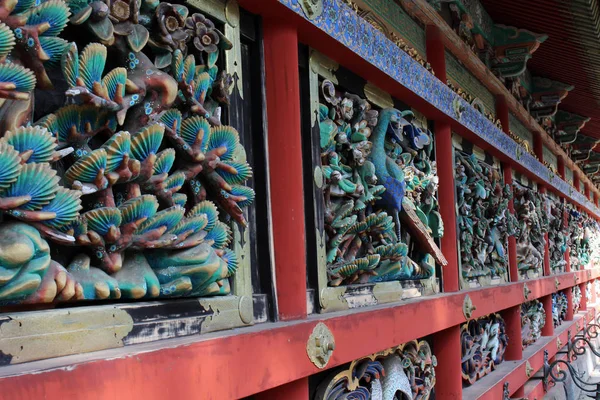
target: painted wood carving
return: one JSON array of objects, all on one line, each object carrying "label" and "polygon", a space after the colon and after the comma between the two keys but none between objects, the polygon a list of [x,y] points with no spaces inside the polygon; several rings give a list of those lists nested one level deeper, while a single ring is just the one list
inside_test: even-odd
[{"label": "painted wood carving", "polygon": [[433,392],[436,381],[435,370],[437,362],[427,341],[412,341],[401,346],[354,361],[347,368],[335,372],[318,386],[314,399],[319,400],[367,399],[380,400],[392,400],[396,399],[415,400],[426,400],[430,398]]},{"label": "painted wood carving", "polygon": [[352,94],[339,91],[331,81],[325,79],[320,86],[319,123],[325,221],[327,274],[330,286],[386,281],[430,278],[434,275],[436,262],[443,265],[447,263],[434,240],[443,236],[443,225],[438,209],[436,163],[432,160],[433,144],[431,132],[418,127],[410,121],[412,113],[391,108],[378,110],[368,101]]},{"label": "painted wood carving", "polygon": [[573,287],[572,288],[572,294],[573,308],[573,312],[576,313],[580,310],[582,298],[582,294],[581,290],[579,286],[575,286]]},{"label": "painted wood carving", "polygon": [[545,195],[525,186],[515,181],[513,185],[514,193],[514,207],[518,222],[517,227],[517,258],[519,274],[521,279],[533,278],[541,275],[543,271],[543,265],[545,241],[544,233],[548,232],[548,216],[544,209],[545,201]]},{"label": "painted wood carving", "polygon": [[541,336],[541,332],[546,323],[545,316],[545,311],[542,303],[538,300],[534,300],[521,305],[521,330],[522,344],[524,348],[536,342]]},{"label": "painted wood carving", "polygon": [[508,204],[512,197],[512,192],[510,186],[504,184],[499,168],[477,157],[475,152],[468,154],[456,148],[455,153],[455,175],[460,245],[461,268],[463,280],[470,284],[474,282],[482,283],[499,278],[503,281],[507,281],[508,258],[507,249],[507,242],[508,236],[513,234],[515,225],[515,218],[508,210]]},{"label": "painted wood carving", "polygon": [[551,196],[546,196],[546,210],[548,217],[548,223],[549,227],[548,232],[548,240],[550,259],[550,266],[553,273],[565,272],[566,267],[565,252],[567,251],[568,237],[568,231],[565,216],[565,211],[564,202]]},{"label": "painted wood carving", "polygon": [[[2,38],[0,73],[0,113],[3,117],[0,144],[0,276],[0,304],[65,302],[63,301],[223,295],[230,293],[230,281],[239,263],[231,247],[231,224],[246,225],[243,209],[254,200],[254,191],[243,184],[253,175],[235,127],[222,124],[222,112],[229,102],[229,89],[234,79],[221,67],[220,56],[233,45],[203,14],[191,14],[185,6],[155,1],[132,2],[119,0],[107,2],[49,0],[36,2],[20,0],[0,5],[0,34]],[[34,88],[51,90],[52,99],[33,93]]]},{"label": "painted wood carving", "polygon": [[509,338],[506,334],[506,329],[505,322],[499,314],[491,314],[491,315],[474,320],[469,321],[461,326],[462,364],[462,376],[465,383],[472,384],[495,369],[498,364],[502,363],[504,359],[504,355]]},{"label": "painted wood carving", "polygon": [[554,327],[558,327],[565,320],[568,306],[567,296],[564,292],[552,293],[552,312]]}]

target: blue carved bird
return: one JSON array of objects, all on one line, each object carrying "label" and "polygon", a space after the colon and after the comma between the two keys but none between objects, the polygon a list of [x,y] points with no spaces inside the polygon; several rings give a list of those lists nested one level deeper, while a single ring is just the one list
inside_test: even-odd
[{"label": "blue carved bird", "polygon": [[385,145],[386,136],[390,134],[393,140],[400,142],[403,129],[406,125],[410,124],[404,117],[408,115],[412,115],[412,111],[401,111],[391,108],[381,110],[378,122],[370,138],[372,145],[372,150],[369,156],[370,161],[374,164],[377,177],[381,180],[381,183],[386,189],[378,203],[390,210],[393,216],[398,235],[399,237],[400,226],[399,213],[402,208],[402,203],[405,191],[405,186],[404,173],[401,167],[391,158],[386,154]]}]

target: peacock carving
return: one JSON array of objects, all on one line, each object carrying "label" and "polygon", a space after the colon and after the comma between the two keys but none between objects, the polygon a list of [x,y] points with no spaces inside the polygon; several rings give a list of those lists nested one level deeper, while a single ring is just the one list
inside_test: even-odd
[{"label": "peacock carving", "polygon": [[[238,256],[232,249],[232,224],[247,225],[243,210],[254,202],[254,190],[245,184],[253,175],[237,130],[223,122],[223,108],[228,106],[232,77],[220,67],[219,57],[234,45],[203,14],[190,14],[185,6],[154,1],[18,0],[0,4],[0,257],[0,305],[91,300],[224,295],[231,293],[230,279],[238,267]],[[54,106],[50,111],[34,94],[34,88],[53,90]]]},{"label": "peacock carving", "polygon": [[321,85],[321,97],[323,101],[318,107],[321,168],[324,180],[323,193],[325,211],[326,257],[329,285],[334,286],[355,283],[371,283],[397,280],[424,279],[432,277],[435,272],[435,264],[445,265],[446,261],[433,239],[443,236],[443,224],[437,208],[437,172],[433,155],[431,132],[419,128],[407,119],[413,117],[413,112],[391,109],[376,110],[368,101],[352,93],[341,93],[330,80],[324,80]]}]

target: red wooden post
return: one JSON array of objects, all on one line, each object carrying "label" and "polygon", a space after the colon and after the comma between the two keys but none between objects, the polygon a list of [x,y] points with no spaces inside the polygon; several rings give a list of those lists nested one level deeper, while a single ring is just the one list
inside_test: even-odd
[{"label": "red wooden post", "polygon": [[[516,240],[516,236],[508,236],[508,250],[509,272],[510,281],[515,282],[519,281],[518,265],[517,261]],[[509,164],[505,164],[504,169],[504,183],[510,185],[512,188],[513,180],[512,173],[512,169]],[[508,205],[508,208],[511,213],[514,213],[514,203],[512,199],[511,199]]]},{"label": "red wooden post", "polygon": [[[509,236],[508,241],[509,278],[511,282],[515,282],[519,281],[519,277],[517,260],[516,239],[514,236]],[[496,96],[496,114],[501,123],[503,131],[508,134],[509,130],[509,114],[508,105],[504,96]],[[504,183],[510,185],[512,189],[513,182],[512,169],[509,163],[503,163],[504,179]],[[514,213],[514,203],[512,198],[508,205],[510,213]]]},{"label": "red wooden post", "polygon": [[543,145],[543,143],[540,132],[535,132],[533,136],[533,142],[534,152],[535,154],[542,163],[544,162]]},{"label": "red wooden post", "polygon": [[586,183],[585,186],[585,194],[586,198],[590,199],[591,201],[590,189],[590,185]]},{"label": "red wooden post", "polygon": [[544,307],[545,313],[545,318],[546,318],[544,327],[542,329],[542,336],[554,336],[554,331],[552,311],[552,295],[547,295],[541,299]]},{"label": "red wooden post", "polygon": [[298,34],[295,26],[285,19],[269,18],[264,21],[264,48],[268,129],[269,167],[271,210],[276,283],[278,316],[280,320],[288,320],[306,317],[306,285],[305,230],[301,137],[300,126],[300,100],[298,48]]},{"label": "red wooden post", "polygon": [[[452,132],[449,124],[436,121],[435,130],[436,160],[438,164],[439,188],[439,198],[444,198],[449,200],[440,202],[440,213],[444,222],[445,233],[441,241],[442,250],[448,261],[448,265],[444,270],[444,291],[448,292],[460,290],[459,282],[458,251],[456,212],[455,202],[454,163],[452,147]],[[452,399],[462,399],[461,353],[460,326],[455,326],[434,334],[434,352],[438,361],[436,372],[438,377],[436,385],[436,393],[439,398]],[[427,36],[427,60],[431,65],[436,77],[446,84],[446,74],[445,49],[441,33],[437,26],[427,26],[426,32]]]},{"label": "red wooden post", "polygon": [[454,399],[459,400],[463,398],[462,393],[461,357],[460,326],[455,326],[450,328],[436,333],[433,340],[433,351],[438,361],[438,365],[436,369],[436,376],[437,376],[435,389],[436,393],[436,398],[443,399]]},{"label": "red wooden post", "polygon": [[579,288],[581,292],[581,299],[579,311],[587,311],[587,304],[586,287],[586,283],[581,283],[579,286]]},{"label": "red wooden post", "polygon": [[565,167],[564,160],[562,157],[558,157],[557,160],[557,171],[560,177],[564,180],[565,178]]},{"label": "red wooden post", "polygon": [[568,321],[572,321],[574,316],[573,301],[573,295],[572,290],[573,289],[569,288],[564,291],[565,295],[566,293],[567,301],[567,310],[565,320]]},{"label": "red wooden post", "polygon": [[278,400],[282,399],[291,400],[305,400],[309,399],[309,387],[308,378],[303,378],[284,385],[276,387],[253,396],[252,398],[256,400]]},{"label": "red wooden post", "polygon": [[426,43],[427,61],[431,66],[436,77],[445,84],[447,79],[446,68],[445,47],[443,42],[443,38],[440,30],[437,26],[431,25],[426,26],[426,35],[427,39]]},{"label": "red wooden post", "polygon": [[521,306],[518,305],[513,307],[503,310],[501,314],[506,324],[506,333],[510,339],[505,354],[505,360],[510,361],[523,359],[523,351],[521,331]]},{"label": "red wooden post", "polygon": [[579,176],[576,171],[573,171],[573,185],[577,191],[580,191],[580,180]]},{"label": "red wooden post", "polygon": [[[443,286],[445,292],[460,291],[459,277],[457,227],[455,197],[454,164],[452,145],[452,132],[449,123],[435,121],[435,135],[436,159],[438,167],[439,185],[438,198],[448,200],[440,202],[439,206],[444,226],[444,235],[441,241],[441,248],[449,264],[443,269]],[[446,68],[445,49],[442,36],[438,27],[430,25],[426,27],[427,40],[426,44],[427,60],[431,65],[436,77],[446,83]]]}]

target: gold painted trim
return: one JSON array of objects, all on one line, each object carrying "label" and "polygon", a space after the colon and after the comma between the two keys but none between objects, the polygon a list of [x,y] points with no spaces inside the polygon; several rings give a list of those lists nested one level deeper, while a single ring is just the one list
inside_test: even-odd
[{"label": "gold painted trim", "polygon": [[309,62],[311,70],[322,77],[331,81],[335,84],[339,83],[334,73],[339,69],[339,64],[336,62],[316,51],[311,49],[310,53]]},{"label": "gold painted trim", "polygon": [[467,320],[471,319],[473,312],[478,308],[473,304],[472,300],[468,294],[464,298],[462,310],[463,308],[463,314]]},{"label": "gold painted trim", "polygon": [[390,108],[394,108],[394,103],[391,95],[369,82],[365,85],[364,89],[364,93],[367,99],[368,100],[383,109]]},{"label": "gold painted trim", "polygon": [[123,340],[133,329],[133,319],[125,310],[112,306],[93,306],[88,307],[5,314],[11,319],[0,326],[0,352],[12,357],[11,364],[17,364],[32,361],[122,347],[124,346]]}]

